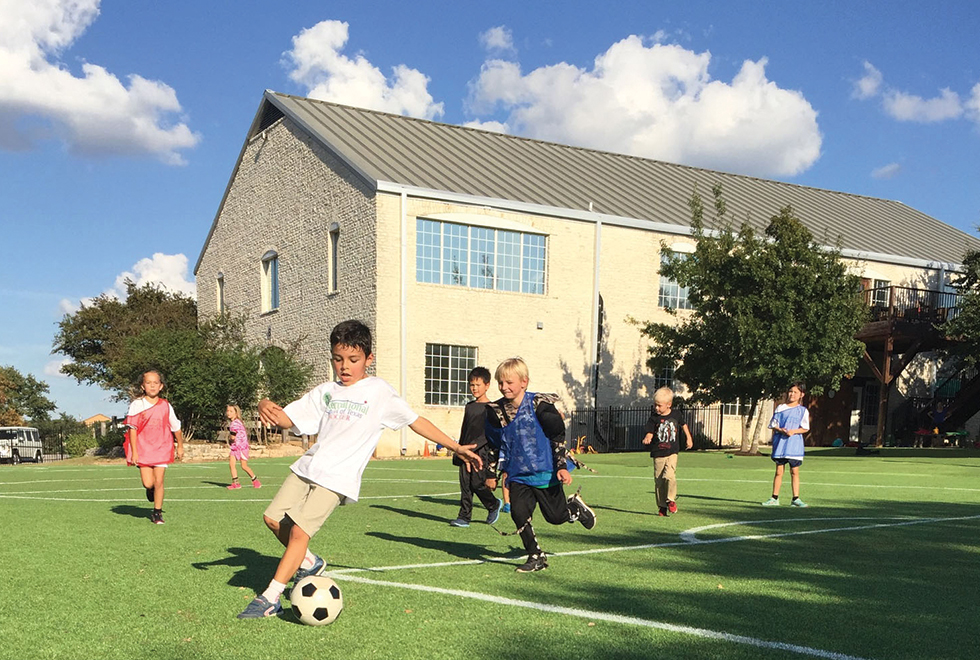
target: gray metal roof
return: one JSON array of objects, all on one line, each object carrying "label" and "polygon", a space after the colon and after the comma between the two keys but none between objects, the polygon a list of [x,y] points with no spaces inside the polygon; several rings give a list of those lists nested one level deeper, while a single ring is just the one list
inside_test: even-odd
[{"label": "gray metal roof", "polygon": [[251,132],[257,132],[282,111],[354,168],[376,189],[386,183],[428,190],[577,211],[591,210],[599,214],[681,227],[690,226],[688,202],[696,183],[709,208],[712,185],[721,182],[732,218],[739,223],[750,213],[750,223],[761,229],[779,209],[789,204],[822,244],[839,244],[847,252],[873,253],[920,261],[959,264],[966,249],[980,249],[980,240],[899,202],[668,163],[411,118],[267,91],[262,104]]}]

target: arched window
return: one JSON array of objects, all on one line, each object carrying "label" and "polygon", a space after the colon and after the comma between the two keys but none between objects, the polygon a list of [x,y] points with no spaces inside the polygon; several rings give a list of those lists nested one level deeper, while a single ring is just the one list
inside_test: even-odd
[{"label": "arched window", "polygon": [[274,250],[270,250],[263,255],[261,262],[261,312],[266,313],[279,309],[279,278],[278,255]]}]

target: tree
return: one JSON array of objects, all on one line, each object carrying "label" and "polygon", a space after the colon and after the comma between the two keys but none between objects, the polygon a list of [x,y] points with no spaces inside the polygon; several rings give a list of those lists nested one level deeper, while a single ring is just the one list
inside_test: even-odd
[{"label": "tree", "polygon": [[48,419],[51,412],[55,410],[56,404],[45,396],[50,391],[47,383],[37,380],[30,374],[25,376],[12,366],[0,367],[0,425],[20,425],[24,423],[25,418],[35,422]]},{"label": "tree", "polygon": [[947,336],[957,339],[948,349],[948,353],[961,356],[968,365],[976,365],[980,360],[980,251],[969,251],[965,256],[963,262],[964,271],[951,283],[961,295],[958,305],[959,311],[957,315],[943,324],[942,329]]},{"label": "tree", "polygon": [[164,395],[170,402],[182,423],[186,437],[211,437],[225,422],[223,416],[226,404],[234,403],[245,409],[255,407],[259,390],[277,388],[293,392],[293,397],[308,384],[313,368],[298,359],[295,345],[275,356],[273,373],[264,372],[259,348],[249,345],[245,337],[245,318],[227,315],[197,324],[195,301],[185,296],[164,292],[151,285],[140,287],[127,283],[128,298],[122,301],[102,296],[61,322],[54,349],[75,360],[62,369],[80,382],[96,384],[113,393],[118,401],[137,397],[142,373],[152,369],[164,375],[167,385]]},{"label": "tree", "polygon": [[[693,255],[666,255],[660,274],[688,288],[692,313],[682,317],[672,310],[679,323],[644,323],[640,331],[653,341],[647,365],[656,370],[679,363],[674,376],[689,387],[696,403],[741,402],[749,413],[743,416],[742,451],[757,453],[761,426],[759,402],[779,396],[793,380],[805,380],[813,393],[839,387],[842,377],[854,374],[865,347],[853,337],[865,321],[867,310],[858,294],[860,279],[847,273],[838,251],[817,246],[812,235],[788,206],[771,218],[762,237],[745,221],[736,231],[726,219],[726,204],[719,185],[713,189],[717,231],[709,232],[705,227],[703,202],[696,190],[690,201],[693,235],[698,244]],[[755,432],[749,435],[754,420]]]}]

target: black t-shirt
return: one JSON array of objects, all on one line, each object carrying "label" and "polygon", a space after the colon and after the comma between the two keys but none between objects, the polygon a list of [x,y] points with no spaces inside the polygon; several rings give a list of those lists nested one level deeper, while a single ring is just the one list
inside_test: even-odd
[{"label": "black t-shirt", "polygon": [[682,428],[687,425],[679,411],[673,409],[666,415],[662,416],[653,411],[645,426],[644,432],[653,434],[650,457],[662,457],[680,453],[680,439],[683,432]]},{"label": "black t-shirt", "polygon": [[[487,402],[472,401],[466,404],[458,442],[462,445],[475,444],[474,453],[478,451],[487,444],[485,433],[486,408]],[[464,464],[461,458],[454,454],[452,463],[458,466]]]}]

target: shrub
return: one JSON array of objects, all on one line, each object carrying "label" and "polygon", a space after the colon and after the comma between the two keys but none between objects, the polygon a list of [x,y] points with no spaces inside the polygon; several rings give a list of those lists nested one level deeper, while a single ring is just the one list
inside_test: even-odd
[{"label": "shrub", "polygon": [[77,433],[68,436],[65,441],[65,450],[70,456],[75,457],[83,455],[87,449],[93,448],[97,446],[96,440],[91,434],[85,433]]}]

